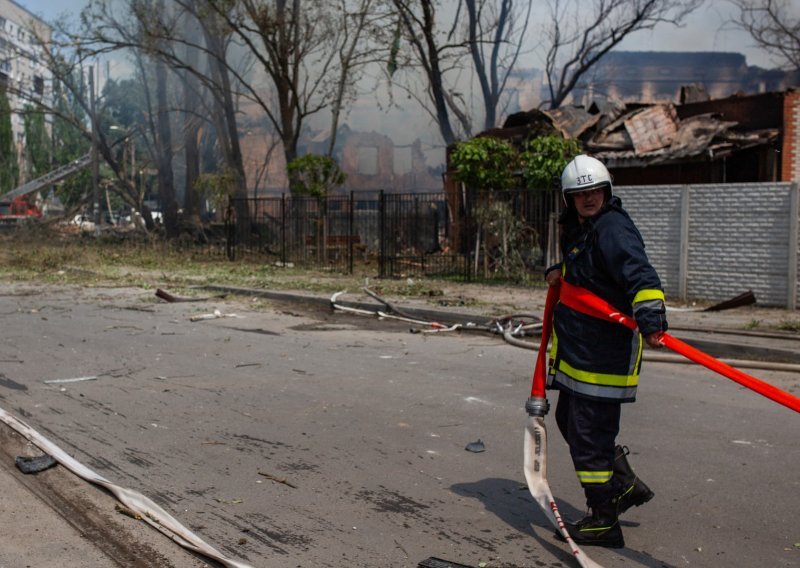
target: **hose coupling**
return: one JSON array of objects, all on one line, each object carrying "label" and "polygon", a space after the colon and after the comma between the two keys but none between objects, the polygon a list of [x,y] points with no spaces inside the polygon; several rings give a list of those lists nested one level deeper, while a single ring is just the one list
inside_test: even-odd
[{"label": "hose coupling", "polygon": [[549,401],[545,398],[531,397],[526,401],[525,408],[526,412],[531,416],[538,417],[543,417],[548,413],[550,406]]}]

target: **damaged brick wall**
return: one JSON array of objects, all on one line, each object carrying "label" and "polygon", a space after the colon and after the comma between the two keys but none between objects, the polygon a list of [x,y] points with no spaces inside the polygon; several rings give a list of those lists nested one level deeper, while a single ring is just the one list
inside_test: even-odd
[{"label": "damaged brick wall", "polygon": [[781,177],[783,181],[791,181],[800,182],[800,91],[796,90],[787,91],[783,102],[784,128],[782,150]]}]

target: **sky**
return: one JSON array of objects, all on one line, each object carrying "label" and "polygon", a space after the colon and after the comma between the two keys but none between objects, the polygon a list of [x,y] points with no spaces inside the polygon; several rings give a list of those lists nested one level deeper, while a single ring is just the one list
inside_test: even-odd
[{"label": "sky", "polygon": [[[733,12],[729,2],[716,0],[707,0],[703,6],[695,12],[686,26],[679,29],[673,26],[659,25],[652,31],[640,31],[626,39],[618,49],[633,51],[712,51],[739,52],[746,56],[748,64],[768,68],[776,66],[766,53],[753,47],[753,42],[746,33],[734,30],[724,24]],[[75,19],[87,0],[15,0],[16,2],[47,21],[51,21],[64,14]],[[545,5],[544,0],[532,0],[539,5]]]}]

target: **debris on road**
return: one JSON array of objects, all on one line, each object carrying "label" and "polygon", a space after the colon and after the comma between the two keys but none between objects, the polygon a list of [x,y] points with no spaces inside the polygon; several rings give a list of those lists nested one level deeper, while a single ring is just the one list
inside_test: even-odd
[{"label": "debris on road", "polygon": [[470,566],[445,560],[439,558],[433,557],[429,557],[418,564],[418,568],[472,568]]},{"label": "debris on road", "polygon": [[22,473],[29,474],[38,473],[54,466],[58,463],[51,455],[47,454],[36,456],[17,456],[15,459],[15,465]]},{"label": "debris on road", "polygon": [[480,438],[477,441],[469,443],[465,448],[465,450],[470,452],[477,453],[484,452],[486,448],[484,444]]},{"label": "debris on road", "polygon": [[240,318],[244,317],[236,314],[224,314],[219,310],[214,310],[214,312],[209,314],[203,314],[190,317],[190,321],[194,322],[208,320],[223,318]]},{"label": "debris on road", "polygon": [[99,377],[95,376],[84,376],[82,377],[71,378],[63,379],[58,379],[44,380],[43,382],[46,384],[60,384],[80,382],[87,381],[95,380]]},{"label": "debris on road", "polygon": [[498,334],[505,338],[512,337],[522,337],[540,333],[541,323],[535,315],[527,314],[514,314],[493,319],[482,325],[471,322],[454,324],[422,320],[395,306],[367,288],[363,288],[365,293],[383,304],[383,309],[369,310],[347,306],[337,303],[337,299],[347,291],[341,291],[333,294],[330,300],[332,309],[363,315],[376,316],[382,319],[394,319],[411,323],[420,326],[424,326],[424,329],[414,328],[410,329],[410,333],[437,333],[457,331],[475,331],[483,333]]},{"label": "debris on road", "polygon": [[752,289],[737,296],[706,308],[704,311],[720,311],[740,307],[756,304],[756,299]]},{"label": "debris on road", "polygon": [[115,511],[132,518],[136,520],[142,520],[142,515],[130,509],[119,504],[115,504]]},{"label": "debris on road", "polygon": [[223,504],[242,504],[244,500],[237,498],[228,500],[217,498],[215,498],[215,502],[216,501]]},{"label": "debris on road", "polygon": [[195,298],[185,297],[181,297],[175,296],[159,288],[156,290],[155,295],[159,298],[164,300],[170,303],[183,302],[200,302],[207,301],[213,299],[225,298],[225,295],[219,295],[208,297]]},{"label": "debris on road", "polygon": [[676,307],[668,305],[666,311],[689,312],[709,312],[722,311],[756,304],[756,299],[752,290],[750,290],[731,298],[720,302],[705,308],[695,308],[697,307],[688,308]]},{"label": "debris on road", "polygon": [[284,484],[292,488],[297,488],[297,486],[292,483],[285,478],[275,476],[266,472],[258,471],[258,474],[262,476],[275,482]]}]

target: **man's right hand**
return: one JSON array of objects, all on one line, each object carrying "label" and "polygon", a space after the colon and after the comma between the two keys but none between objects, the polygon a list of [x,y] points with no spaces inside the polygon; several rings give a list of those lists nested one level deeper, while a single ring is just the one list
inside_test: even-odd
[{"label": "man's right hand", "polygon": [[545,274],[545,278],[548,284],[551,286],[557,285],[560,280],[561,276],[561,271],[559,267],[558,269],[554,269],[549,271]]}]

